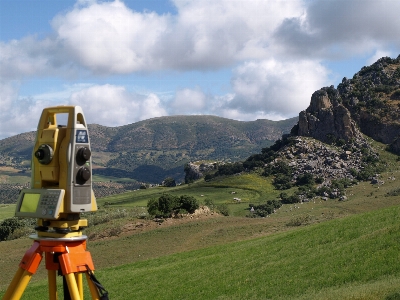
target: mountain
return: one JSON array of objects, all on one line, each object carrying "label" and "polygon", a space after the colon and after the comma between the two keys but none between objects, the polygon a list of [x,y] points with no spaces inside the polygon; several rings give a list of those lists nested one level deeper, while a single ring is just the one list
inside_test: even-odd
[{"label": "mountain", "polygon": [[[171,116],[151,119],[119,127],[109,127],[93,124],[88,125],[91,140],[93,167],[93,173],[98,175],[129,178],[148,183],[159,183],[168,176],[172,176],[178,181],[182,181],[184,176],[184,164],[191,161],[207,160],[230,161],[235,161],[243,159],[264,147],[270,145],[290,130],[297,121],[297,118],[280,121],[259,120],[246,122],[232,120],[214,116]],[[18,169],[25,169],[29,168],[36,132],[28,132],[0,140],[0,164],[5,165],[11,165]]]}]

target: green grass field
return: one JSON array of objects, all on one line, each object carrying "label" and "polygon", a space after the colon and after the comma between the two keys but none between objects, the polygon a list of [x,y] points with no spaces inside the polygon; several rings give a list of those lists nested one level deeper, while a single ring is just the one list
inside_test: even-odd
[{"label": "green grass field", "polygon": [[[111,218],[105,223],[90,227],[83,232],[89,236],[115,229],[116,234],[98,238],[89,238],[88,248],[94,260],[97,277],[110,293],[110,299],[299,299],[371,299],[394,300],[400,297],[400,196],[395,192],[400,188],[399,163],[396,156],[383,151],[381,156],[388,162],[388,171],[380,175],[383,185],[373,185],[368,182],[362,182],[348,189],[346,201],[331,200],[323,201],[319,198],[303,204],[285,204],[275,213],[266,218],[246,218],[250,202],[255,204],[279,197],[279,191],[273,190],[270,179],[251,174],[222,178],[209,182],[199,181],[192,184],[169,188],[162,187],[140,190],[98,200],[100,210],[98,214],[116,214],[120,211],[124,212],[124,218]],[[214,201],[217,205],[226,204],[231,212],[229,217],[213,214],[180,219],[169,219],[161,223],[138,218],[143,212],[148,200],[159,196],[165,193],[193,196],[201,202],[208,198]],[[0,297],[4,292],[16,271],[19,262],[32,243],[27,237],[0,243]],[[46,273],[42,262],[40,269],[33,277],[22,299],[47,299]],[[0,219],[12,216],[14,212],[14,205],[0,206]],[[86,289],[84,298],[91,299]],[[239,205],[233,198],[243,199]]]},{"label": "green grass field", "polygon": [[[96,273],[98,278],[109,291],[111,299],[301,299],[386,299],[400,292],[400,266],[398,262],[400,254],[400,207],[393,207],[351,216],[242,241],[228,242],[199,249],[179,252],[141,259],[134,258],[138,255],[135,246],[143,237],[132,236],[123,238],[120,242],[115,240],[90,243],[90,249],[95,261],[108,258],[114,266],[100,268]],[[45,299],[47,295],[47,282],[43,280],[35,281],[28,286],[22,299]],[[152,233],[145,233],[144,238],[162,245],[170,233],[158,230]],[[175,236],[175,244],[185,243],[186,230],[176,227],[171,230]],[[132,262],[119,261],[122,255],[132,257]],[[123,247],[124,253],[118,248],[120,244],[131,244],[131,249]]]},{"label": "green grass field", "polygon": [[13,216],[15,212],[15,204],[0,204],[0,221],[4,219],[9,218]]}]

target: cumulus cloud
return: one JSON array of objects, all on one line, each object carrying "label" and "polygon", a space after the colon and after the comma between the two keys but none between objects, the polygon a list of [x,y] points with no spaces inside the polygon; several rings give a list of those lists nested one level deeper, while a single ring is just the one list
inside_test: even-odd
[{"label": "cumulus cloud", "polygon": [[303,15],[298,17],[288,18],[279,26],[274,34],[274,39],[278,44],[279,51],[284,54],[306,57],[330,58],[335,57],[349,57],[372,51],[377,47],[382,49],[395,45],[400,46],[400,25],[397,11],[400,11],[400,2],[387,0],[383,1],[364,0],[354,1],[342,1],[310,1]]},{"label": "cumulus cloud", "polygon": [[[174,14],[159,14],[150,11],[138,12],[131,9],[120,0],[110,1],[78,0],[74,6],[54,17],[51,23],[53,31],[43,38],[32,35],[19,40],[0,42],[0,99],[3,110],[1,114],[0,137],[10,135],[21,130],[23,124],[28,128],[36,127],[36,112],[40,113],[41,109],[54,103],[77,104],[83,106],[88,122],[111,126],[118,126],[149,118],[172,114],[214,114],[241,120],[251,120],[257,118],[279,119],[293,117],[308,106],[312,92],[333,83],[329,81],[330,72],[325,66],[335,60],[348,59],[361,54],[371,63],[381,56],[393,54],[397,57],[400,44],[399,1],[360,0],[356,1],[294,0],[289,1],[269,0],[234,1],[230,0],[171,0],[176,9]],[[133,93],[130,79],[123,82],[118,80],[132,74],[154,74],[205,70],[209,72],[222,69],[231,69],[232,78],[223,78],[224,94],[212,95],[204,86],[192,88],[200,83],[190,81],[190,86],[173,86],[167,91]],[[39,77],[55,78],[67,81],[67,87],[57,93],[44,92],[29,98],[19,96],[19,86],[25,80]],[[176,89],[175,94],[167,99],[159,95]],[[24,116],[24,121],[16,121],[17,116]],[[27,109],[34,111],[35,115],[26,113]],[[172,74],[166,81],[175,79]]]},{"label": "cumulus cloud", "polygon": [[159,117],[167,114],[166,110],[162,107],[160,100],[157,95],[153,94],[145,95],[141,95],[128,92],[125,87],[106,84],[104,85],[95,85],[72,94],[70,100],[71,105],[80,105],[84,111],[88,123],[94,123],[109,126],[118,126],[133,123],[138,121],[155,117]]},{"label": "cumulus cloud", "polygon": [[[0,100],[3,109],[0,112],[0,138],[2,138],[24,132],[36,130],[41,113],[44,108],[57,105],[77,105],[81,106],[85,114],[86,120],[89,124],[93,123],[111,127],[124,125],[151,118],[169,115],[158,97],[153,93],[145,95],[134,93],[127,91],[125,87],[121,86],[107,84],[103,85],[89,85],[66,86],[63,90],[56,93],[43,94],[33,97],[17,99],[18,95],[18,86],[14,86],[9,84],[0,84]],[[57,101],[53,102],[56,97]]]},{"label": "cumulus cloud", "polygon": [[18,99],[19,88],[19,84],[12,82],[0,82],[0,101],[1,105],[0,116],[0,138],[3,138],[24,132],[36,130],[39,118],[44,107],[49,106],[50,103],[46,101],[35,100],[31,98]]},{"label": "cumulus cloud", "polygon": [[86,6],[77,6],[71,11],[64,15],[57,16],[52,23],[58,37],[76,60],[81,64],[96,73],[128,73],[141,70],[152,70],[157,64],[152,55],[155,44],[167,29],[169,17],[157,15],[156,13],[137,13],[127,8],[124,3],[117,0],[113,2],[91,2]]},{"label": "cumulus cloud", "polygon": [[265,114],[279,116],[282,118],[292,117],[309,106],[311,94],[316,90],[324,86],[328,83],[328,71],[317,62],[307,60],[303,61],[282,62],[272,59],[259,62],[247,62],[236,68],[232,81],[232,84],[235,95],[226,105],[231,109],[235,109],[245,113]]},{"label": "cumulus cloud", "polygon": [[207,97],[204,93],[200,88],[193,89],[185,88],[176,92],[175,97],[172,102],[170,106],[171,114],[200,114],[205,111],[207,103]]},{"label": "cumulus cloud", "polygon": [[165,68],[184,70],[194,68],[216,68],[228,65],[237,60],[265,56],[269,36],[285,18],[298,16],[302,6],[300,0],[291,1],[257,0],[243,2],[226,0],[214,1],[174,1],[178,11],[178,15],[159,15],[153,12],[140,13],[131,10],[122,2],[117,0],[113,2],[83,2],[68,13],[57,16],[52,23],[58,38],[79,63],[96,73],[128,73],[138,71],[150,71]]}]

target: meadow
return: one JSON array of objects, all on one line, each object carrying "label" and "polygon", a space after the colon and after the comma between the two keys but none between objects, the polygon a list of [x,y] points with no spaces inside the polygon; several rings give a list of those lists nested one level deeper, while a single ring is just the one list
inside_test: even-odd
[{"label": "meadow", "polygon": [[[389,300],[400,299],[400,237],[399,174],[397,157],[385,152],[384,157],[389,167],[387,172],[380,175],[383,185],[374,185],[368,182],[362,182],[348,189],[346,201],[314,199],[302,204],[285,204],[275,213],[266,218],[247,218],[250,204],[262,203],[277,198],[280,192],[273,189],[270,178],[261,177],[254,173],[222,178],[208,182],[201,180],[197,182],[172,188],[160,187],[134,191],[111,197],[98,199],[99,211],[92,216],[109,216],[105,221],[84,230],[89,237],[88,246],[96,267],[96,276],[108,291],[111,299],[332,299],[380,299]],[[202,215],[157,221],[146,218],[144,207],[149,199],[158,197],[164,193],[194,196],[201,204],[208,198],[217,205],[228,205],[229,217],[212,212]],[[4,293],[18,266],[19,261],[33,242],[27,237],[0,243],[0,297]],[[33,277],[22,299],[47,299],[46,273],[42,263],[40,269]],[[13,215],[13,205],[0,207],[0,219]],[[86,289],[85,298],[91,299]],[[233,198],[241,198],[240,204]]]}]

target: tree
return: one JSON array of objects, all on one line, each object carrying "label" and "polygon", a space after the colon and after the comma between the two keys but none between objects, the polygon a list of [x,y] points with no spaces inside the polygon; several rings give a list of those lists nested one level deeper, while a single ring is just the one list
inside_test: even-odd
[{"label": "tree", "polygon": [[273,183],[274,187],[279,190],[282,190],[289,189],[292,187],[291,178],[290,176],[281,174],[279,174],[274,178]]},{"label": "tree", "polygon": [[197,199],[192,196],[191,196],[184,195],[180,197],[180,204],[179,208],[182,209],[183,209],[190,213],[194,213],[195,210],[199,208],[199,203]]},{"label": "tree", "polygon": [[165,178],[163,182],[163,186],[168,187],[175,187],[176,185],[175,179],[171,177],[166,177],[168,178]]},{"label": "tree", "polygon": [[154,216],[159,215],[161,215],[161,213],[158,208],[158,199],[153,199],[155,198],[151,199],[150,199],[147,204],[147,209],[149,214]]},{"label": "tree", "polygon": [[170,217],[181,210],[184,210],[192,214],[199,206],[198,200],[192,196],[184,195],[177,197],[170,194],[164,194],[157,199],[152,199],[148,201],[147,206],[148,213],[151,215],[166,217]]},{"label": "tree", "polygon": [[304,173],[306,174],[301,174],[297,177],[296,181],[296,185],[300,186],[305,185],[313,185],[315,184],[315,180],[313,175],[310,173]]},{"label": "tree", "polygon": [[158,200],[158,209],[165,217],[169,217],[172,215],[173,211],[179,207],[179,198],[175,196],[168,194],[163,194]]}]

